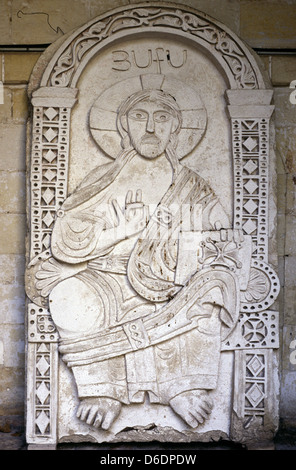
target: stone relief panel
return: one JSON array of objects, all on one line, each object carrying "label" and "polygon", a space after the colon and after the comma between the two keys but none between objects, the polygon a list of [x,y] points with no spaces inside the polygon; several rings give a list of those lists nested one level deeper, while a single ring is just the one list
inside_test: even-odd
[{"label": "stone relief panel", "polygon": [[257,81],[256,74],[231,39],[199,20],[177,10],[172,12],[136,9],[97,23],[80,34],[60,56],[46,85],[33,93],[34,114],[32,127],[30,260],[27,270],[29,360],[36,370],[29,380],[28,439],[33,443],[91,439],[100,442],[127,439],[126,429],[132,430],[128,439],[197,440],[209,436],[245,440],[244,425],[264,427],[270,407],[266,392],[270,389],[269,367],[278,344],[277,313],[271,309],[280,289],[277,275],[268,262],[268,134],[271,94],[257,95],[255,114],[248,115],[249,96],[227,92],[229,85],[215,62],[188,41],[153,35],[150,40],[138,38],[120,41],[90,55],[74,88],[68,86],[88,51],[95,48],[99,36],[130,27],[155,24],[176,27],[176,18],[181,21],[179,29],[201,37],[222,54],[238,82],[244,69],[244,88],[255,88]]}]

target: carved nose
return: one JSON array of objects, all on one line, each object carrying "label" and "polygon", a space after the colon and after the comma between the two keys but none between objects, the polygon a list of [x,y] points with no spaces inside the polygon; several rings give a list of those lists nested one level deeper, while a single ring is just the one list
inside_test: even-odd
[{"label": "carved nose", "polygon": [[149,114],[146,127],[146,131],[152,133],[154,132],[155,128],[154,122],[153,115],[151,115]]}]

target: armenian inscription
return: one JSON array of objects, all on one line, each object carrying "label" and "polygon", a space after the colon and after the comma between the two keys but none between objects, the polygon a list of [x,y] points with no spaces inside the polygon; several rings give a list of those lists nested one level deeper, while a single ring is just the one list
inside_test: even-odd
[{"label": "armenian inscription", "polygon": [[179,68],[186,64],[187,58],[187,49],[184,50],[183,49],[181,59],[174,49],[172,52],[171,50],[160,47],[153,50],[148,48],[147,51],[142,51],[139,58],[137,54],[133,49],[130,52],[123,50],[112,51],[113,61],[113,65],[112,69],[119,71],[128,71],[131,67],[135,67],[141,69],[149,69],[153,66],[155,66],[159,72],[161,69],[161,63],[164,62],[173,68]]}]

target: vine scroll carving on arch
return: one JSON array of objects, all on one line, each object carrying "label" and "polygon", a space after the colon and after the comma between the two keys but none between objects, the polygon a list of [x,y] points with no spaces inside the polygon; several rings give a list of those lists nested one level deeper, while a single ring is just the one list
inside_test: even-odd
[{"label": "vine scroll carving on arch", "polygon": [[138,29],[150,31],[165,28],[174,33],[183,33],[187,36],[192,36],[206,48],[215,53],[230,71],[238,88],[247,89],[256,89],[260,86],[256,63],[246,56],[241,44],[223,27],[213,23],[199,14],[187,11],[181,7],[176,9],[172,6],[164,6],[160,6],[129,8],[116,12],[98,21],[92,22],[82,29],[66,46],[64,50],[50,67],[49,73],[44,75],[43,86],[57,86],[62,87],[73,86],[73,78],[81,63],[92,55],[98,44],[119,33],[132,33]]},{"label": "vine scroll carving on arch", "polygon": [[[271,433],[270,422],[276,427],[276,416],[270,415],[270,400],[274,400],[271,365],[278,345],[277,313],[272,309],[280,288],[277,275],[268,262],[269,164],[268,157],[269,121],[273,108],[270,104],[272,93],[265,89],[254,58],[235,36],[217,23],[192,10],[165,5],[150,6],[146,5],[117,10],[91,22],[68,38],[51,59],[32,98],[33,111],[30,186],[31,190],[29,262],[26,272],[26,289],[28,297],[28,365],[32,373],[28,378],[27,441],[32,444],[57,444],[58,410],[58,353],[71,372],[77,391],[78,404],[73,419],[92,429],[93,436],[100,441],[132,406],[144,405],[147,396],[151,405],[170,410],[172,426],[190,432],[195,440],[212,417],[218,416],[211,393],[220,388],[222,354],[235,350],[235,384],[233,405],[229,415],[229,438],[242,441],[251,439],[243,430],[246,425],[255,426],[263,437]],[[144,73],[115,82],[94,98],[89,114],[89,130],[99,147],[113,159],[109,163],[94,168],[71,194],[67,194],[71,129],[71,110],[80,98],[76,87],[83,70],[104,44],[141,32],[146,31],[152,36],[169,31],[193,41],[194,45],[212,56],[214,63],[223,69],[231,88],[226,94],[232,141],[234,184],[233,221],[229,218],[210,184],[183,162],[183,158],[199,145],[207,129],[207,109],[197,89],[177,77],[163,73]]]}]

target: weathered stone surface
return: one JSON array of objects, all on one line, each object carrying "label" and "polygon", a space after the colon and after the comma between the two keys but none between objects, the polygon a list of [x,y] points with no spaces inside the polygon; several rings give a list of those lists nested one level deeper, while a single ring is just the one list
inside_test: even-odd
[{"label": "weathered stone surface", "polygon": [[[278,2],[274,0],[255,2],[251,0],[242,2],[240,6],[240,34],[251,47],[268,48],[295,48],[296,44],[295,35],[296,22],[295,15],[295,3],[289,1]],[[272,15],[269,13],[272,11]]]},{"label": "weathered stone surface", "polygon": [[25,261],[24,256],[20,255],[6,254],[2,254],[0,257],[0,282],[5,285],[14,283],[23,284],[24,280],[24,275]]},{"label": "weathered stone surface", "polygon": [[1,338],[3,342],[3,356],[4,360],[3,362],[5,367],[10,368],[16,367],[21,369],[22,364],[24,359],[25,349],[25,341],[23,328],[21,324],[18,325],[4,324],[1,330]]},{"label": "weathered stone surface", "polygon": [[[272,54],[271,56],[259,56],[268,70],[277,94],[277,87],[286,87],[286,94],[282,93],[282,104],[275,102],[275,112],[281,108],[281,121],[277,128],[278,152],[277,170],[279,174],[278,183],[278,206],[280,214],[278,219],[279,251],[280,258],[278,271],[282,288],[278,298],[280,302],[280,324],[281,328],[295,325],[295,284],[285,288],[285,239],[288,234],[286,230],[286,202],[288,219],[295,211],[295,195],[293,177],[286,166],[286,156],[294,152],[293,106],[288,110],[283,110],[283,103],[288,101],[291,90],[287,87],[293,78],[295,58],[290,55],[284,57]],[[25,167],[25,135],[26,131],[24,122],[27,116],[27,109],[22,108],[23,115],[17,125],[13,120],[13,91],[26,84],[30,72],[29,68],[33,66],[33,57],[40,54],[23,51],[15,53],[0,52],[0,80],[5,79],[7,87],[7,107],[0,106],[1,115],[5,123],[1,122],[0,133],[0,169],[6,172],[23,171]],[[242,2],[204,1],[195,0],[191,5],[200,9],[221,21],[234,31],[239,34],[240,23],[239,12]],[[1,291],[4,297],[7,284],[23,283],[23,269],[24,255],[2,254],[0,258],[0,273]],[[18,287],[8,285],[9,300],[5,303],[4,317],[7,323],[22,323],[26,312],[22,310],[22,295]],[[7,41],[14,44],[11,28],[11,17],[10,10],[12,2],[2,0],[1,7],[0,24],[5,26],[0,28],[2,37],[1,45]],[[292,426],[295,411],[290,400],[286,400],[284,387],[289,385],[290,381],[285,381],[281,384],[282,400],[284,405],[285,415],[280,409],[280,415],[283,423],[288,421]],[[12,367],[8,371],[12,378],[10,385],[10,393],[5,396],[5,404],[13,409],[18,393],[14,393],[14,386],[18,390],[19,385]],[[108,9],[108,2],[100,2],[94,1],[92,5],[92,11],[87,4],[90,19]],[[34,34],[34,26],[39,16],[34,16],[31,22],[31,29],[27,28],[27,33],[31,36],[25,38],[27,45],[29,40],[35,43],[39,43],[38,34]],[[266,12],[265,17],[266,22],[274,22],[273,5],[277,11],[279,4],[275,2],[269,2],[270,6]],[[282,28],[278,28],[270,39],[269,47],[274,48]],[[285,364],[289,361],[289,352],[286,344],[282,349],[281,357]],[[13,232],[24,231],[22,223],[12,225]],[[13,199],[19,202],[19,193],[10,192]],[[81,5],[81,12],[85,7],[86,3],[82,0]],[[113,2],[110,8],[121,5]],[[20,301],[16,300],[15,295],[20,295]],[[286,412],[291,408],[288,419]],[[285,122],[285,112],[289,120]],[[181,2],[188,6],[189,2]],[[52,31],[54,40],[56,33]],[[72,189],[76,189],[74,181]],[[15,191],[20,187],[16,184]],[[47,65],[47,59],[42,58]],[[285,131],[286,124],[290,126]],[[60,9],[63,2],[59,2]],[[292,164],[289,169],[294,169]],[[7,241],[7,247],[11,244]],[[21,367],[25,367],[24,361]],[[60,38],[66,39],[65,35]],[[16,16],[15,20],[20,21]],[[18,31],[18,40],[20,35]]]},{"label": "weathered stone surface", "polygon": [[2,53],[1,74],[2,80],[4,77],[4,84],[15,84],[26,83],[29,81],[30,75],[34,66],[40,55],[40,52],[8,52]]},{"label": "weathered stone surface", "polygon": [[[13,171],[24,171],[26,168],[26,129],[25,125],[21,124],[16,124],[11,122],[6,124],[2,124],[0,128],[0,144],[1,148],[0,171],[6,171],[8,170]],[[11,142],[14,142],[12,147]]]},{"label": "weathered stone surface", "polygon": [[74,28],[78,27],[89,19],[88,4],[82,0],[73,0],[71,3],[71,14],[69,14],[69,3],[54,0],[49,3],[45,0],[33,0],[28,3],[22,0],[18,0],[12,3],[11,12],[11,33],[13,38],[13,42],[17,44],[36,44],[36,39],[38,44],[47,44],[52,42]]},{"label": "weathered stone surface", "polygon": [[284,86],[289,86],[291,82],[295,79],[296,73],[296,57],[293,55],[284,56],[279,55],[275,55],[271,61],[271,77],[273,85],[281,87]]},{"label": "weathered stone surface", "polygon": [[[0,416],[21,415],[24,411],[24,391],[23,384],[25,377],[24,371],[23,367],[6,367],[1,365],[0,368],[1,375],[0,390]],[[12,402],[9,398],[12,392],[13,390],[14,396],[14,401]]]},{"label": "weathered stone surface", "polygon": [[291,103],[289,98],[291,93],[292,93],[293,89],[288,87],[277,87],[274,92],[275,114],[275,120],[277,127],[284,127],[295,126],[296,122],[295,110],[295,106]]},{"label": "weathered stone surface", "polygon": [[[12,324],[24,324],[25,297],[24,293],[23,284],[18,284],[15,283],[11,284],[6,284],[0,285],[0,303],[1,307],[0,320],[3,325],[11,323]],[[12,349],[16,346],[12,344],[10,346]]]},{"label": "weathered stone surface", "polygon": [[0,183],[2,190],[0,196],[0,213],[9,213],[13,212],[20,213],[25,213],[25,176],[24,172],[8,172],[2,171],[0,174]]},{"label": "weathered stone surface", "polygon": [[296,384],[295,371],[289,371],[285,370],[283,373],[283,383],[284,385],[282,395],[282,401],[281,412],[283,416],[287,421],[291,420],[293,423],[294,415],[293,410],[295,406]]},{"label": "weathered stone surface", "polygon": [[[226,438],[245,443],[271,440],[277,428],[278,412],[278,315],[274,304],[280,288],[275,268],[274,153],[269,161],[269,120],[273,112],[271,87],[255,58],[234,34],[198,12],[169,3],[130,6],[95,20],[66,38],[67,50],[60,39],[38,62],[31,80],[33,114],[29,149],[31,149],[28,257],[26,284],[28,298],[28,371],[37,370],[39,379],[28,372],[27,440],[31,444],[62,442],[116,442],[153,440],[179,442],[204,441]],[[51,374],[50,398],[47,378]]]},{"label": "weathered stone surface", "polygon": [[[46,0],[34,0],[29,3],[21,0],[17,0],[12,3],[8,0],[3,0],[1,6],[4,12],[1,16],[1,22],[0,29],[3,39],[2,44],[46,44],[51,43],[68,32],[97,16],[103,14],[107,11],[127,4],[126,0],[106,0],[102,3],[95,0],[73,0],[71,6],[71,15],[68,14],[68,5],[67,0],[53,1],[49,5]],[[224,0],[218,3],[214,0],[189,0],[185,1],[179,2],[194,8],[198,8],[224,23],[238,34],[239,30],[239,14],[240,6],[238,1]],[[131,0],[128,4],[134,4],[141,3],[139,0]]]},{"label": "weathered stone surface", "polygon": [[0,222],[3,228],[0,235],[0,254],[25,254],[25,242],[26,224],[25,215],[21,214],[0,214]]}]

